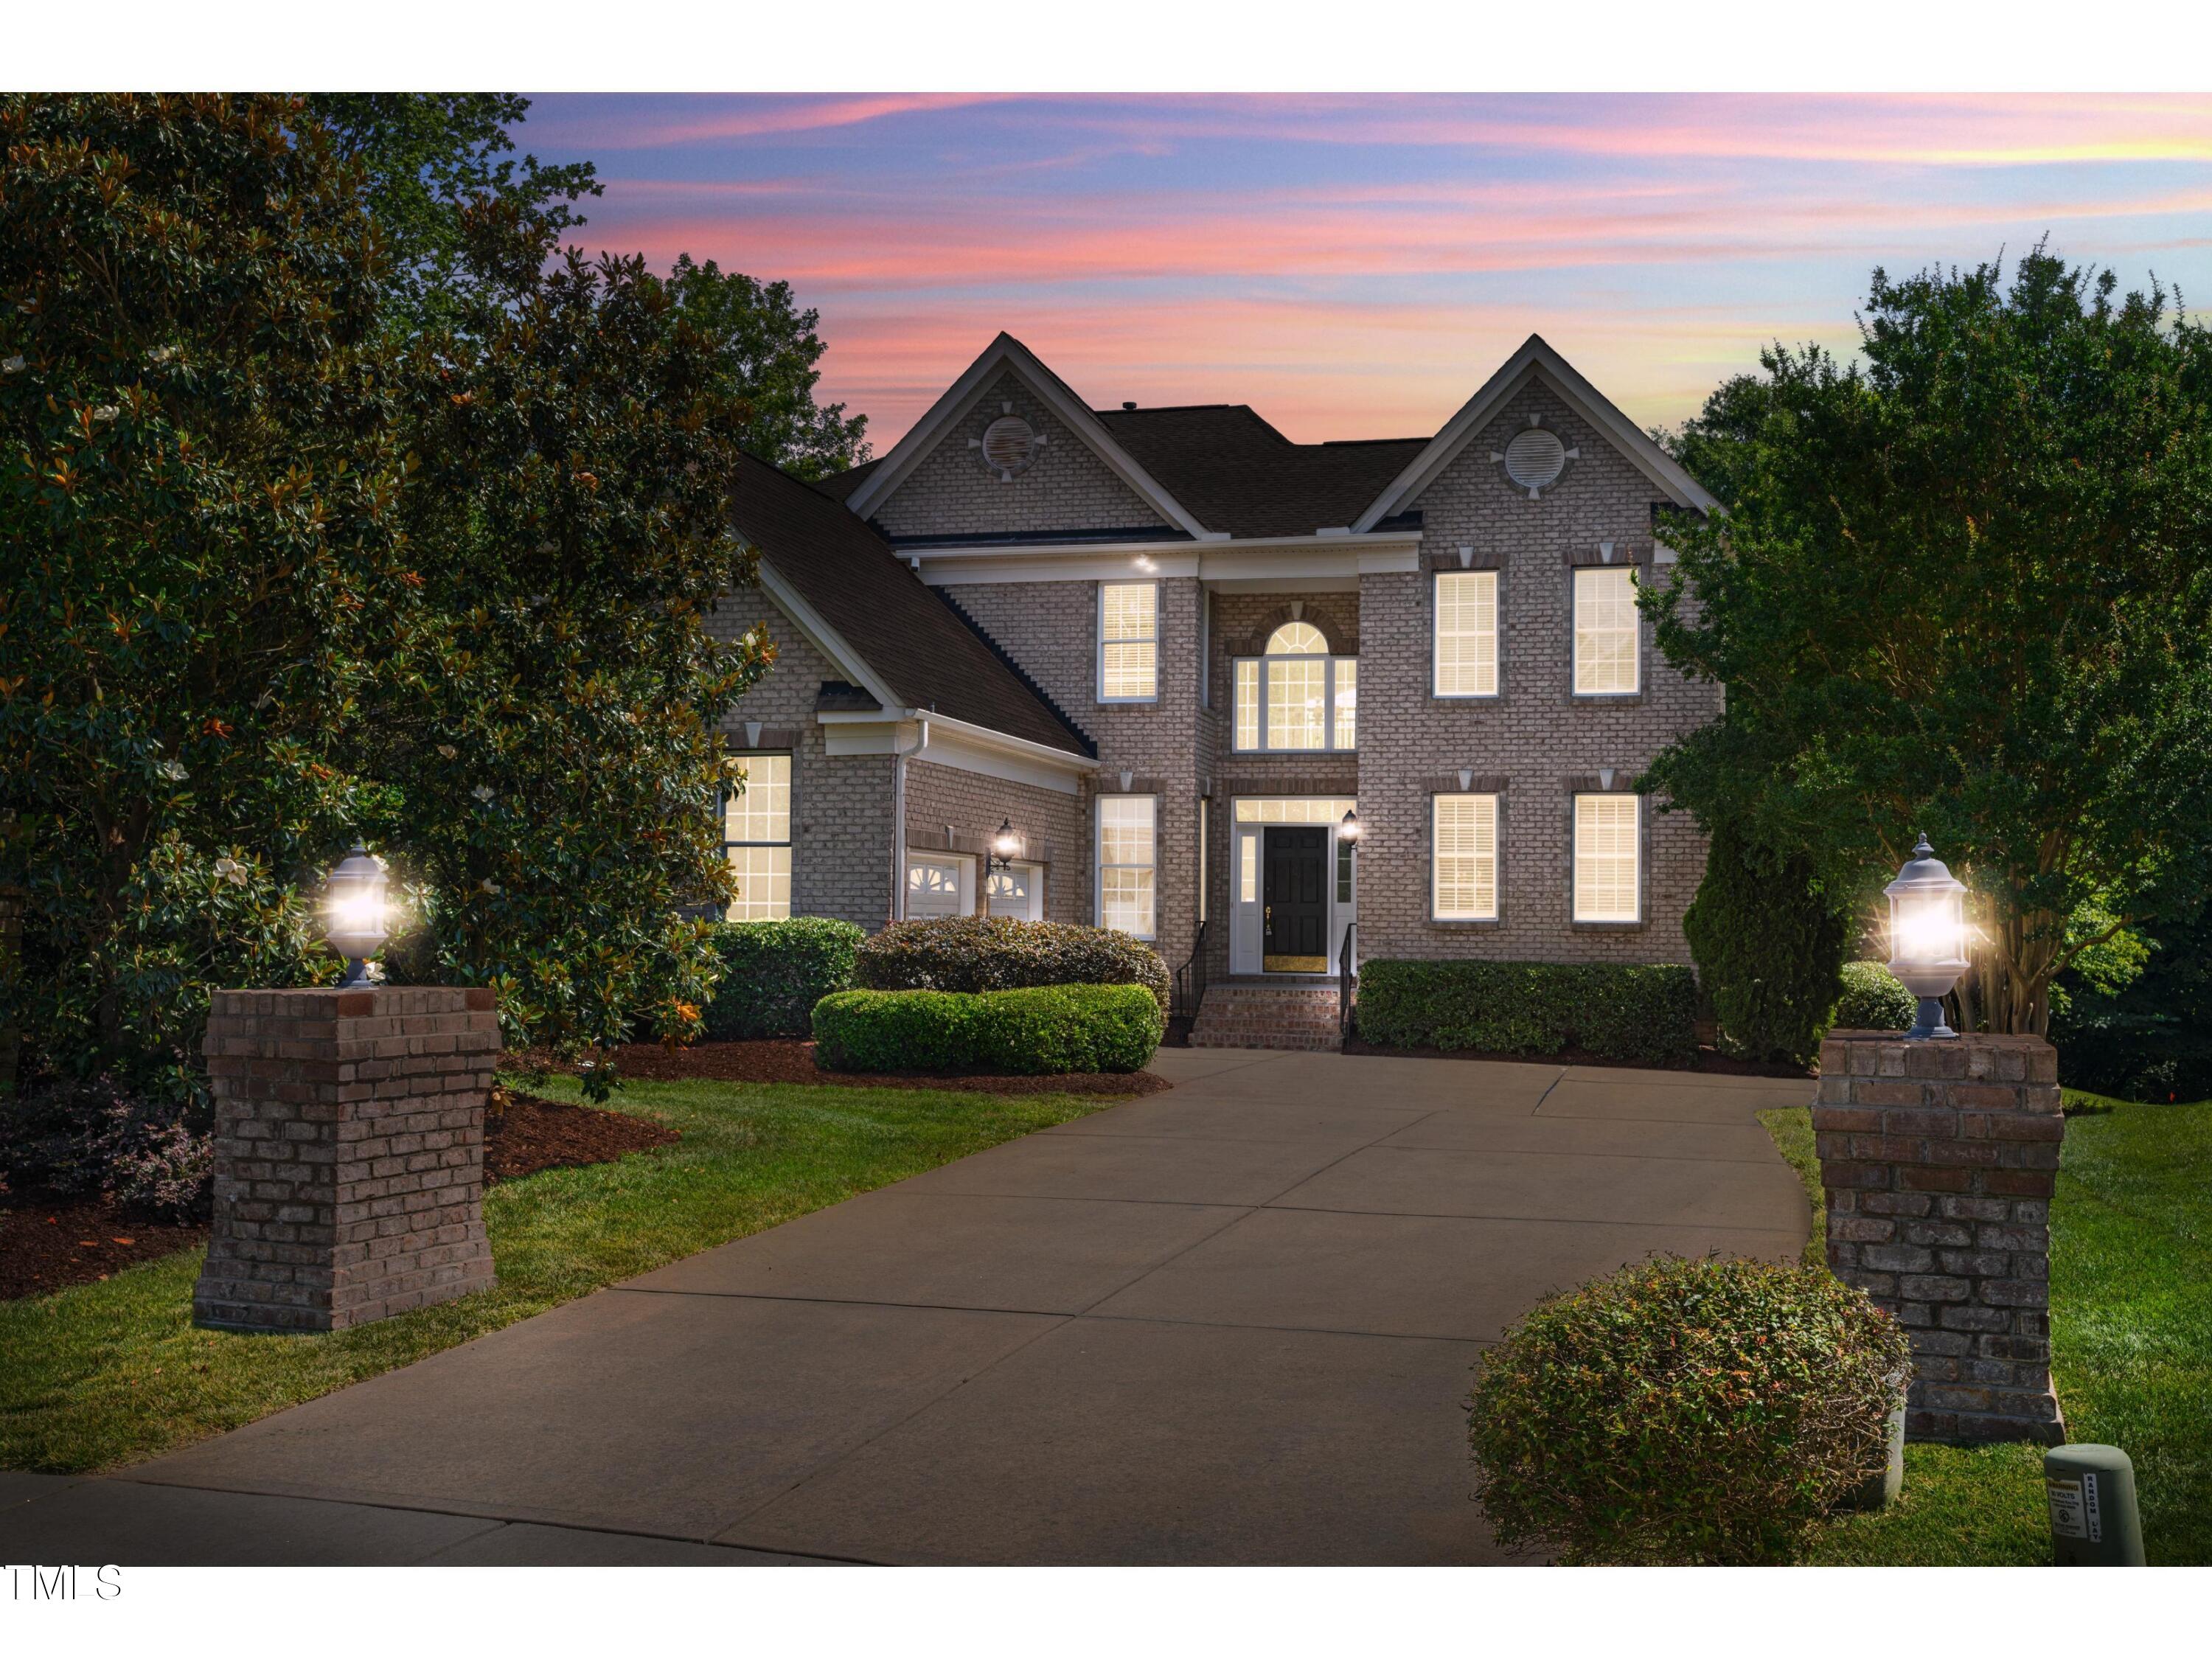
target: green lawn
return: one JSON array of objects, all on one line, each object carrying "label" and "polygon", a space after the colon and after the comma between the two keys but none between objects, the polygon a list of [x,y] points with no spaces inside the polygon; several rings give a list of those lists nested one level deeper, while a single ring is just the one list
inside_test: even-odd
[{"label": "green lawn", "polygon": [[[351,1331],[313,1336],[241,1335],[192,1329],[188,1308],[203,1252],[191,1249],[46,1297],[0,1304],[0,1468],[77,1472],[133,1462],[210,1436],[498,1328],[608,1284],[1101,1107],[1101,1099],[1055,1095],[1002,1096],[896,1089],[698,1082],[631,1082],[617,1097],[620,1109],[673,1124],[684,1139],[611,1164],[546,1172],[491,1188],[484,1209],[500,1281],[495,1290]],[[528,1085],[562,1100],[580,1098],[573,1081],[557,1078]]]},{"label": "green lawn", "polygon": [[[2148,1558],[2153,1564],[2212,1564],[2212,1104],[2136,1104],[2069,1093],[2070,1116],[2052,1212],[2051,1305],[2055,1381],[2072,1439],[2119,1445],[2136,1466]],[[1832,1565],[2044,1565],[2050,1558],[2039,1448],[2014,1445],[1977,1449],[1908,1445],[1904,1497],[1890,1510],[1832,1523],[1813,1559]],[[1802,1175],[1813,1153],[1808,1110],[1760,1115]]]}]

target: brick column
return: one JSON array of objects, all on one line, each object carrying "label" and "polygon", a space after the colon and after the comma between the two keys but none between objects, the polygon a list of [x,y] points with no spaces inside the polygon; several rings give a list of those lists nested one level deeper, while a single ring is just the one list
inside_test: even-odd
[{"label": "brick column", "polygon": [[495,1280],[482,1218],[484,1107],[501,1042],[491,990],[458,987],[216,992],[204,1048],[216,1106],[214,1223],[209,1253],[193,1297],[196,1324],[288,1332],[338,1330],[489,1287]]},{"label": "brick column", "polygon": [[2035,1036],[1970,1036],[1954,1041],[1904,1042],[1894,1033],[1841,1031],[1822,1043],[1820,1081],[1813,1117],[1828,1207],[1827,1260],[1838,1277],[1865,1290],[1908,1330],[1916,1358],[1906,1421],[1908,1437],[1924,1440],[2063,1442],[2065,1432],[2049,1371],[2048,1215],[2064,1127],[2054,1049]]}]

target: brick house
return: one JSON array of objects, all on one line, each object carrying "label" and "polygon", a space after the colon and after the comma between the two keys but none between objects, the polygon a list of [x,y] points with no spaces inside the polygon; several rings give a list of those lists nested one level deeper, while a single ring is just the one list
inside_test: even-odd
[{"label": "brick house", "polygon": [[[734,491],[737,528],[761,555],[760,586],[729,594],[716,619],[733,636],[764,626],[781,656],[726,723],[749,785],[728,806],[727,838],[744,893],[731,915],[834,915],[872,928],[896,917],[987,912],[1122,927],[1211,987],[1200,1028],[1237,1029],[1255,997],[1333,1017],[1337,964],[1349,929],[1358,956],[1686,963],[1681,918],[1702,874],[1704,839],[1686,817],[1654,812],[1632,784],[1664,744],[1718,712],[1718,689],[1684,679],[1658,658],[1634,585],[1668,579],[1671,554],[1656,538],[1663,510],[1711,511],[1713,499],[1542,340],[1533,336],[1434,436],[1296,445],[1244,405],[1093,409],[1018,342],[1002,333],[885,456],[815,486],[748,462]],[[994,867],[988,843],[1003,823],[1018,840],[1011,868]]]}]

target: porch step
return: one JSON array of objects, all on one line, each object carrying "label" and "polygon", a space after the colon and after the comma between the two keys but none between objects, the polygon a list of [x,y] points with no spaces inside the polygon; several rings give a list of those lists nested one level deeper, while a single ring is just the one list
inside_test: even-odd
[{"label": "porch step", "polygon": [[1336,1050],[1340,1044],[1339,993],[1334,982],[1324,986],[1218,983],[1207,988],[1188,1040],[1191,1047],[1249,1048],[1312,1051]]}]

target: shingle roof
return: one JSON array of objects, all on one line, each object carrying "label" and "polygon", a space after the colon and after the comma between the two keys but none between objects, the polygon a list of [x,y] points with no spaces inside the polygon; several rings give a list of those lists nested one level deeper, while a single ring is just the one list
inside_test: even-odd
[{"label": "shingle roof", "polygon": [[1075,755],[1095,756],[1095,744],[1015,670],[982,635],[922,582],[879,534],[830,496],[751,457],[742,457],[733,484],[732,520],[739,533],[904,703]]},{"label": "shingle roof", "polygon": [[1217,404],[1094,411],[1115,440],[1210,531],[1226,532],[1237,538],[1304,535],[1351,524],[1430,441],[1425,437],[1316,444],[1293,444],[1246,404]]},{"label": "shingle roof", "polygon": [[872,473],[883,458],[878,457],[841,471],[830,474],[811,483],[811,487],[836,501],[844,501]]}]

